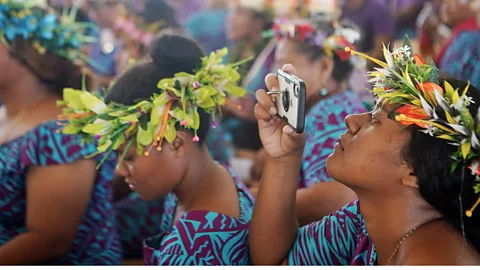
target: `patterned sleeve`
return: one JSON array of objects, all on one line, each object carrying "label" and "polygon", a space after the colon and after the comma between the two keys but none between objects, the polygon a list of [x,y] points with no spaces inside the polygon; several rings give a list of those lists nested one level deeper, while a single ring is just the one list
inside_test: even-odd
[{"label": "patterned sleeve", "polygon": [[50,122],[37,128],[34,133],[34,136],[29,137],[29,141],[26,145],[26,149],[22,153],[22,162],[27,165],[39,166],[43,166],[67,164],[77,161],[97,152],[96,148],[94,144],[82,144],[79,136],[56,133],[59,128],[56,123]]},{"label": "patterned sleeve", "polygon": [[321,221],[311,224],[300,229],[297,235],[297,238],[288,256],[288,265],[349,265],[351,261],[356,249],[359,230],[361,226],[361,219],[358,208],[358,201],[356,201],[328,217],[326,217]]}]

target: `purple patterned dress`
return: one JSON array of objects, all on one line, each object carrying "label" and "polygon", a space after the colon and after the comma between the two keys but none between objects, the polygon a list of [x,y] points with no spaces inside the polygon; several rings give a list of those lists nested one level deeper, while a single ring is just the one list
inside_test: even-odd
[{"label": "purple patterned dress", "polygon": [[[240,211],[240,218],[234,218],[226,215],[208,211],[192,211],[185,214],[172,226],[176,209],[176,196],[172,193],[166,197],[164,214],[160,225],[166,233],[147,240],[144,245],[144,260],[146,265],[250,265],[248,249],[248,231],[253,210],[254,200],[242,180],[234,176],[238,192]],[[232,176],[233,172],[229,170]]]},{"label": "purple patterned dress", "polygon": [[[95,144],[81,144],[79,137],[55,133],[58,128],[55,120],[38,126],[21,137],[0,145],[0,246],[8,242],[26,231],[26,187],[25,180],[28,169],[33,166],[52,166],[73,163],[86,157],[96,152]],[[117,265],[122,263],[121,250],[115,226],[115,215],[112,205],[112,179],[116,161],[113,155],[107,159],[98,172],[86,213],[80,223],[71,251],[64,257],[48,262],[50,264],[68,265],[72,264],[91,265]],[[99,156],[98,161],[103,157]]]},{"label": "purple patterned dress", "polygon": [[344,121],[346,116],[353,114],[364,113],[365,109],[360,98],[354,93],[350,91],[344,92],[319,101],[310,111],[307,115],[306,120],[305,132],[307,135],[307,139],[302,160],[300,188],[309,187],[317,183],[327,182],[333,180],[327,175],[326,164],[328,156],[333,153],[335,144],[338,140],[339,136],[348,130]]},{"label": "purple patterned dress", "polygon": [[368,235],[363,217],[360,212],[360,206],[359,201],[354,201],[342,209],[320,221],[308,225],[300,229],[297,235],[297,238],[288,256],[288,265],[346,265],[371,266],[377,264],[377,253],[371,240]]}]

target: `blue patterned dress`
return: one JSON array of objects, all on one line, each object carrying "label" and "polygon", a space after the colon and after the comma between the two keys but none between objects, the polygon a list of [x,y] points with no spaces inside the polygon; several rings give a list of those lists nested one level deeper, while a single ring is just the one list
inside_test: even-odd
[{"label": "blue patterned dress", "polygon": [[[226,215],[208,211],[192,211],[185,214],[172,226],[176,209],[176,196],[171,193],[166,197],[164,214],[160,225],[166,233],[147,240],[144,247],[144,260],[146,265],[250,265],[248,249],[248,236],[249,226],[253,210],[254,200],[242,181],[234,176],[238,191],[240,211],[239,219]],[[232,176],[233,172],[229,170]]]},{"label": "blue patterned dress", "polygon": [[366,229],[365,223],[360,211],[360,205],[358,201],[354,201],[342,209],[318,222],[313,223],[302,228],[298,231],[297,238],[288,256],[288,265],[352,265],[371,266],[377,264],[377,253]]},{"label": "blue patterned dress", "polygon": [[346,132],[347,128],[344,122],[345,117],[351,114],[365,113],[365,109],[360,98],[354,93],[349,91],[332,96],[328,98],[320,100],[310,111],[307,115],[305,130],[307,137],[302,162],[300,188],[309,187],[313,184],[332,181],[332,178],[328,176],[326,168],[326,162],[329,155],[333,153],[334,147],[340,135]]},{"label": "blue patterned dress", "polygon": [[[52,166],[72,163],[82,159],[96,152],[96,148],[94,144],[81,145],[79,137],[55,133],[58,128],[56,122],[46,122],[18,138],[0,145],[0,246],[10,241],[19,235],[26,232],[26,187],[25,180],[28,169],[33,166]],[[88,265],[116,265],[122,263],[121,250],[115,226],[115,214],[111,203],[112,199],[112,178],[116,161],[113,155],[99,169],[86,212],[80,223],[71,251],[65,256],[47,263],[65,265],[75,264]],[[101,156],[96,159],[100,161]]]}]

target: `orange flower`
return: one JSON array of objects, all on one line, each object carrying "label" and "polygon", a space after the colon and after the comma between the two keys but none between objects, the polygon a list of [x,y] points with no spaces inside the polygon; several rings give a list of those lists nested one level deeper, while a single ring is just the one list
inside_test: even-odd
[{"label": "orange flower", "polygon": [[414,124],[420,127],[424,128],[427,126],[423,123],[415,120],[426,120],[430,118],[423,108],[417,106],[411,105],[405,105],[397,109],[397,113],[400,115],[397,115],[396,120],[400,122],[402,125],[409,126]]},{"label": "orange flower", "polygon": [[439,92],[439,94],[443,96],[444,95],[444,91],[442,87],[432,82],[425,82],[417,86],[417,89],[425,93],[425,95],[429,97],[430,99],[435,100],[434,90],[435,92],[435,90]]},{"label": "orange flower", "polygon": [[415,61],[420,68],[423,64],[424,66],[424,62],[421,57],[417,54],[416,54],[413,56]]}]

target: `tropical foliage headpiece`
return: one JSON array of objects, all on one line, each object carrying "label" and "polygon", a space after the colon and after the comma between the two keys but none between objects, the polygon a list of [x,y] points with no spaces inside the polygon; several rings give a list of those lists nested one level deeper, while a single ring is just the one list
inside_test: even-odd
[{"label": "tropical foliage headpiece", "polygon": [[[480,193],[480,114],[472,115],[469,110],[469,106],[475,102],[467,95],[471,84],[469,84],[463,89],[454,89],[450,83],[445,80],[440,86],[439,72],[434,63],[427,64],[417,55],[413,53],[408,37],[406,37],[402,47],[394,48],[392,52],[384,46],[384,55],[386,62],[380,61],[346,47],[346,51],[354,55],[360,55],[376,63],[381,67],[369,73],[370,81],[373,85],[373,92],[377,98],[385,102],[402,104],[390,116],[405,126],[415,125],[421,128],[421,132],[446,141],[450,144],[458,147],[458,151],[451,156],[454,161],[450,172],[455,171],[459,164],[466,162],[471,170],[472,175],[476,176],[474,188],[476,194]],[[480,204],[480,199],[465,213],[468,217],[472,216],[474,209]]]},{"label": "tropical foliage headpiece", "polygon": [[361,38],[360,32],[355,29],[342,26],[341,24],[335,21],[330,21],[333,31],[332,33],[328,33],[317,27],[314,20],[306,19],[293,20],[277,19],[273,27],[273,31],[277,39],[290,39],[298,42],[302,42],[320,48],[327,56],[332,57],[336,55],[343,61],[350,60],[355,64],[363,61],[354,61],[359,59],[359,57],[353,57],[350,53],[345,51],[346,46],[355,50],[354,44]]},{"label": "tropical foliage headpiece", "polygon": [[8,47],[15,39],[20,38],[31,41],[35,49],[41,54],[50,52],[73,61],[78,60],[88,61],[88,58],[81,52],[80,47],[85,44],[96,42],[97,38],[88,35],[89,31],[97,31],[96,25],[89,23],[75,22],[78,8],[74,8],[67,13],[66,9],[60,17],[52,10],[48,6],[45,0],[0,0],[0,40]]},{"label": "tropical foliage headpiece", "polygon": [[240,80],[240,75],[237,71],[242,62],[226,65],[222,64],[224,58],[228,53],[228,49],[223,49],[202,58],[202,67],[193,74],[183,72],[175,74],[173,78],[162,79],[158,83],[158,94],[154,94],[150,99],[140,101],[132,106],[128,106],[115,103],[107,104],[99,97],[84,90],[65,89],[62,101],[57,104],[66,107],[59,120],[63,121],[68,120],[60,131],[66,134],[81,134],[87,142],[97,142],[98,154],[115,150],[128,141],[127,150],[136,142],[138,155],[144,154],[148,155],[154,147],[160,152],[164,138],[169,144],[176,138],[177,128],[192,129],[195,134],[193,141],[197,142],[201,139],[196,135],[200,125],[199,107],[212,116],[214,129],[218,124],[215,120],[216,114],[221,114],[221,108],[227,101],[228,97],[243,97],[247,92],[237,85]]}]

